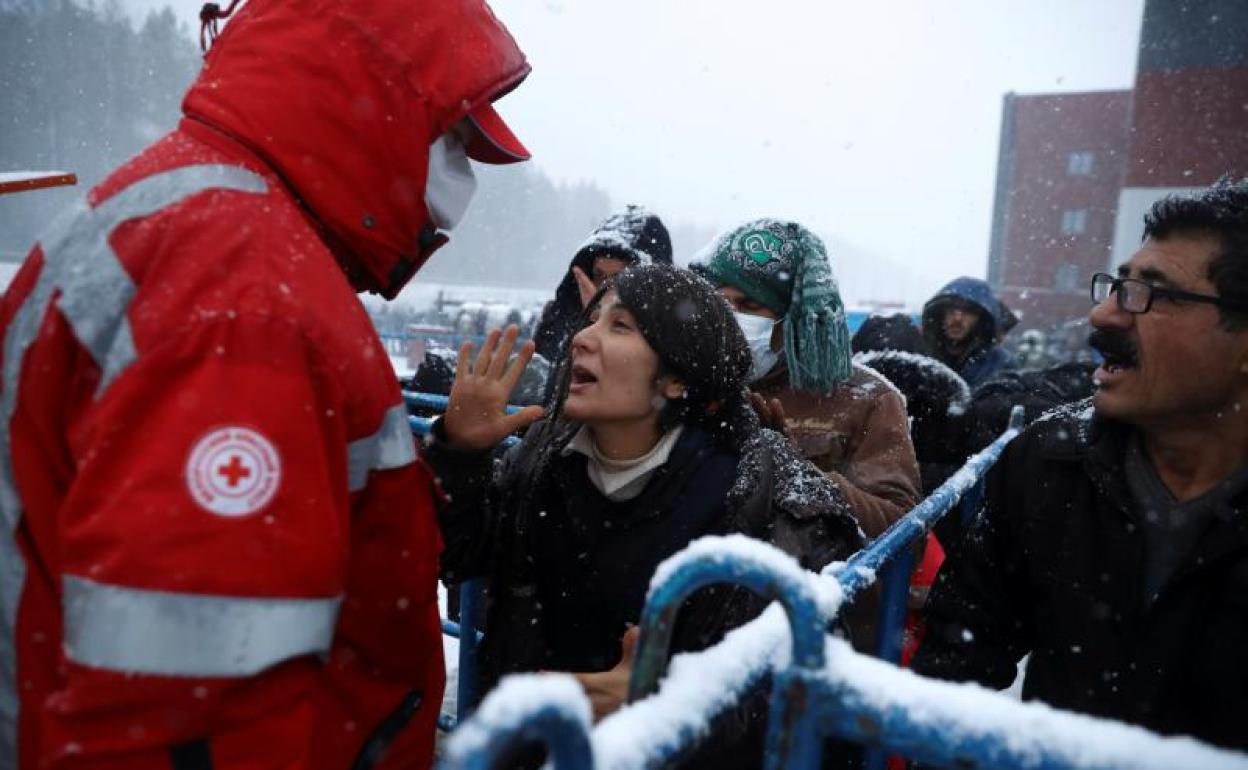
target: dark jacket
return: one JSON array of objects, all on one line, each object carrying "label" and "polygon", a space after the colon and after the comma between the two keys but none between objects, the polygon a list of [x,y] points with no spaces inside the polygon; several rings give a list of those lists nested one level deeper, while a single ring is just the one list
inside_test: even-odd
[{"label": "dark jacket", "polygon": [[[1018,360],[999,346],[1000,340],[1017,321],[1013,313],[994,295],[990,286],[981,279],[962,277],[950,282],[925,304],[922,316],[922,329],[925,338],[937,357],[953,369],[973,388],[995,376],[1000,371],[1018,368]],[[974,332],[975,336],[966,352],[956,355],[951,351],[941,323],[944,310],[955,303],[969,304],[980,310],[982,320]]]},{"label": "dark jacket", "polygon": [[573,266],[592,276],[593,261],[599,257],[615,258],[630,264],[657,262],[672,264],[672,248],[669,234],[659,218],[640,206],[628,205],[625,210],[609,217],[597,227],[577,250],[552,300],[545,305],[533,335],[537,353],[556,366],[562,361],[564,349],[575,330],[574,326],[582,310],[579,288],[572,271]]},{"label": "dark jacket", "polygon": [[965,455],[982,450],[1007,428],[1010,413],[1014,405],[1024,406],[1025,419],[1029,422],[1058,406],[1087,398],[1093,394],[1092,375],[1097,365],[1089,363],[1067,363],[1035,371],[1014,371],[1004,372],[977,388],[967,409]]},{"label": "dark jacket", "polygon": [[[846,501],[814,467],[799,458],[779,434],[757,429],[738,452],[724,448],[699,429],[687,427],[668,460],[637,499],[620,504],[607,500],[588,482],[584,455],[561,455],[576,426],[563,426],[552,440],[542,436],[552,426],[539,424],[493,469],[485,456],[458,454],[435,443],[425,453],[449,496],[439,515],[444,539],[443,574],[448,583],[481,576],[489,577],[491,602],[479,658],[483,685],[490,686],[504,673],[542,670],[606,670],[618,663],[625,623],[637,623],[649,581],[657,564],[702,535],[743,533],[777,545],[812,570],[851,555],[864,541]],[[762,611],[765,603],[743,589],[713,586],[694,595],[679,615],[672,652],[706,648]],[[754,697],[729,720],[730,744],[748,740],[760,748],[767,700]],[[547,462],[533,466],[543,440],[550,440]]]},{"label": "dark jacket", "polygon": [[1124,456],[1132,428],[1094,419],[1087,401],[1061,408],[1035,423],[1010,445],[989,478],[986,507],[944,565],[926,608],[928,633],[913,666],[920,674],[1005,688],[1015,677],[1017,660],[1030,653],[1022,695],[1061,708],[1134,723],[1165,734],[1186,734],[1227,747],[1248,749],[1248,656],[1248,494],[1241,494],[1217,512],[1209,528],[1151,606],[1145,599],[1143,587],[1143,527],[1124,478]]},{"label": "dark jacket", "polygon": [[935,359],[925,355],[897,350],[878,350],[855,354],[854,361],[882,375],[905,396],[906,411],[910,419],[910,433],[919,465],[924,495],[929,494],[962,465],[967,455],[960,440],[963,430],[962,419],[970,402],[970,392],[965,382],[952,370]]}]

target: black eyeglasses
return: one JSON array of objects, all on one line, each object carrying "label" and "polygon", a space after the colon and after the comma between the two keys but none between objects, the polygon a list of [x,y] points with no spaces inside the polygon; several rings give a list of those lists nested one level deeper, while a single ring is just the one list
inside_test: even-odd
[{"label": "black eyeglasses", "polygon": [[1229,309],[1242,309],[1242,307],[1218,297],[1160,287],[1142,280],[1118,277],[1105,273],[1095,273],[1092,278],[1090,292],[1092,301],[1096,304],[1100,304],[1112,294],[1116,294],[1118,306],[1123,311],[1134,314],[1145,314],[1151,309],[1154,299],[1160,297],[1164,299],[1181,300],[1210,304]]}]

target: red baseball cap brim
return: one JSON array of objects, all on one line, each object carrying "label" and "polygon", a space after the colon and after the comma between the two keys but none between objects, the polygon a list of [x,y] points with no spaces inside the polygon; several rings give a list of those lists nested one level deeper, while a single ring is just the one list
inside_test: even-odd
[{"label": "red baseball cap brim", "polygon": [[467,155],[474,160],[485,163],[501,165],[525,161],[531,159],[531,154],[508,127],[490,103],[486,102],[473,109],[466,117],[475,130],[466,145]]}]

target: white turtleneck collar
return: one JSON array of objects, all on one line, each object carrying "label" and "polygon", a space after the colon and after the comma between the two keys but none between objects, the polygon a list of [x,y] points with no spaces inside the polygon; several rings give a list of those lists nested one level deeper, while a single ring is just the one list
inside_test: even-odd
[{"label": "white turtleneck collar", "polygon": [[633,499],[640,495],[655,472],[666,463],[684,427],[678,425],[663,435],[653,448],[639,457],[627,460],[613,460],[603,455],[594,443],[592,431],[584,425],[562,451],[564,457],[576,452],[585,455],[588,459],[587,470],[590,481],[605,497],[614,502],[621,502]]}]

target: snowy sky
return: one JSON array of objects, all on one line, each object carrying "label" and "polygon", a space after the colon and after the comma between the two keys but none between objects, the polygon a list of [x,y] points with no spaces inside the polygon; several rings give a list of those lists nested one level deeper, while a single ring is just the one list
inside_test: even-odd
[{"label": "snowy sky", "polygon": [[[874,284],[849,293],[917,302],[953,275],[985,275],[1003,94],[1126,88],[1133,82],[1142,0],[772,0],[493,0],[492,6],[526,51],[535,72],[498,106],[542,168],[560,180],[593,179],[618,201],[647,203],[662,215],[722,228],[762,214],[794,219],[890,263],[883,271],[844,271]],[[168,3],[190,24],[200,4],[191,0],[121,0],[137,13]],[[903,266],[904,286],[889,288]]]}]

